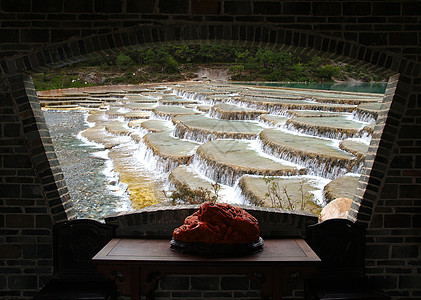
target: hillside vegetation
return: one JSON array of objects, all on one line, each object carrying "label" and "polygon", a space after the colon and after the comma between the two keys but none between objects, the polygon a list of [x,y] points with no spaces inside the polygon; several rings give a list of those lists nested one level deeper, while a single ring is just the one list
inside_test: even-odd
[{"label": "hillside vegetation", "polygon": [[203,69],[217,69],[226,70],[230,80],[237,81],[304,82],[356,81],[364,82],[381,81],[385,80],[381,75],[371,73],[367,70],[349,64],[339,63],[319,57],[274,50],[216,45],[183,45],[179,46],[163,46],[155,48],[148,48],[112,55],[105,55],[79,63],[52,70],[46,73],[40,73],[33,76],[35,87],[40,90],[98,85],[125,84],[138,84],[143,83],[188,80],[198,78],[199,71]]}]

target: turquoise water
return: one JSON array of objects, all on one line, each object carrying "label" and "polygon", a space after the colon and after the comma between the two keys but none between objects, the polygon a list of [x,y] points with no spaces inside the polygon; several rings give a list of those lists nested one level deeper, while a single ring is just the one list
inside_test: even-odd
[{"label": "turquoise water", "polygon": [[306,89],[315,89],[326,90],[343,91],[354,92],[371,93],[375,93],[384,94],[386,89],[387,83],[292,83],[270,82],[239,82],[234,84],[254,85],[261,86],[280,87],[284,87]]}]

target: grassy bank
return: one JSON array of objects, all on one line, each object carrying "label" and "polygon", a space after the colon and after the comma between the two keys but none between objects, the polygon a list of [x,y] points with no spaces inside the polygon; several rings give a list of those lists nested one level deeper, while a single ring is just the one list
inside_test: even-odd
[{"label": "grassy bank", "polygon": [[382,81],[386,79],[379,75],[362,68],[347,64],[304,54],[296,54],[284,51],[277,51],[252,48],[244,48],[216,45],[197,45],[191,46],[183,45],[181,46],[164,46],[156,48],[142,49],[114,55],[103,56],[79,63],[52,70],[46,73],[41,73],[33,75],[35,87],[40,90],[101,85],[134,84],[200,79],[200,71],[204,69],[219,70],[228,75],[226,79],[238,81],[306,82],[358,81],[363,82]]}]

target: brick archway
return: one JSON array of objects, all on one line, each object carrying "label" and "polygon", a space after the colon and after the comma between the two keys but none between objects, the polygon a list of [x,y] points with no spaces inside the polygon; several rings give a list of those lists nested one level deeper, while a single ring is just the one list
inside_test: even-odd
[{"label": "brick archway", "polygon": [[[97,56],[142,47],[152,47],[164,44],[178,44],[219,43],[223,44],[288,50],[294,52],[304,52],[366,67],[388,75],[396,73],[392,66],[404,65],[404,62],[396,63],[393,55],[381,52],[376,52],[366,47],[337,39],[315,35],[304,31],[282,30],[276,30],[272,27],[243,25],[197,26],[189,23],[185,24],[154,26],[142,26],[107,34],[90,37],[61,44],[48,48],[8,61],[6,71],[20,73],[25,72],[32,73],[73,63]],[[354,221],[369,223],[375,202],[370,191],[377,191],[382,184],[380,168],[390,159],[390,153],[386,154],[390,148],[382,148],[380,142],[383,132],[389,131],[387,119],[400,75],[392,75],[390,79],[384,104],[383,109],[373,135],[373,142],[369,151],[352,208],[351,217]],[[44,186],[51,190],[51,185],[56,186],[54,199],[47,199],[54,220],[58,221],[74,217],[71,201],[63,181],[62,172],[53,153],[46,149],[43,163],[51,164],[49,180],[43,181]],[[34,112],[39,115],[39,106],[31,79],[27,77],[22,77],[27,98]],[[41,117],[36,122],[40,128],[46,127]],[[41,133],[39,137],[42,144],[47,144]],[[380,158],[375,154],[384,153]],[[13,81],[16,76],[9,77]],[[396,93],[402,92],[397,88]],[[378,159],[383,160],[379,165]],[[60,208],[59,197],[62,203]],[[43,154],[33,153],[38,156]],[[48,195],[54,193],[54,189]]]},{"label": "brick archway", "polygon": [[4,61],[0,65],[4,73],[11,74],[26,72],[40,72],[50,68],[55,68],[105,54],[118,52],[122,49],[131,49],[141,47],[152,47],[162,44],[177,44],[220,43],[225,45],[283,49],[298,52],[306,51],[312,54],[331,58],[338,61],[343,61],[357,65],[363,65],[370,69],[389,75],[397,73],[408,73],[417,72],[409,62],[387,51],[375,50],[369,47],[353,42],[337,38],[321,35],[314,32],[284,29],[266,25],[234,24],[208,25],[189,23],[176,23],[178,24],[145,25],[74,40],[35,50],[30,53]]}]

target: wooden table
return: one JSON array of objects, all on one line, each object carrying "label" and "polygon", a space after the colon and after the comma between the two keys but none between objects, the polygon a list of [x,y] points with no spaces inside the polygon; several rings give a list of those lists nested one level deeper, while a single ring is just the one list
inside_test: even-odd
[{"label": "wooden table", "polygon": [[93,259],[99,270],[115,281],[122,293],[126,295],[130,295],[132,300],[140,299],[142,293],[148,299],[153,299],[154,292],[161,278],[168,274],[184,274],[188,275],[205,274],[243,274],[257,282],[262,292],[262,298],[270,297],[277,300],[283,295],[290,293],[294,287],[296,282],[306,275],[315,271],[317,264],[320,260],[303,239],[281,239],[265,240],[264,250],[260,253],[239,257],[203,257],[184,254],[170,250],[170,240],[138,239],[112,239]]}]

